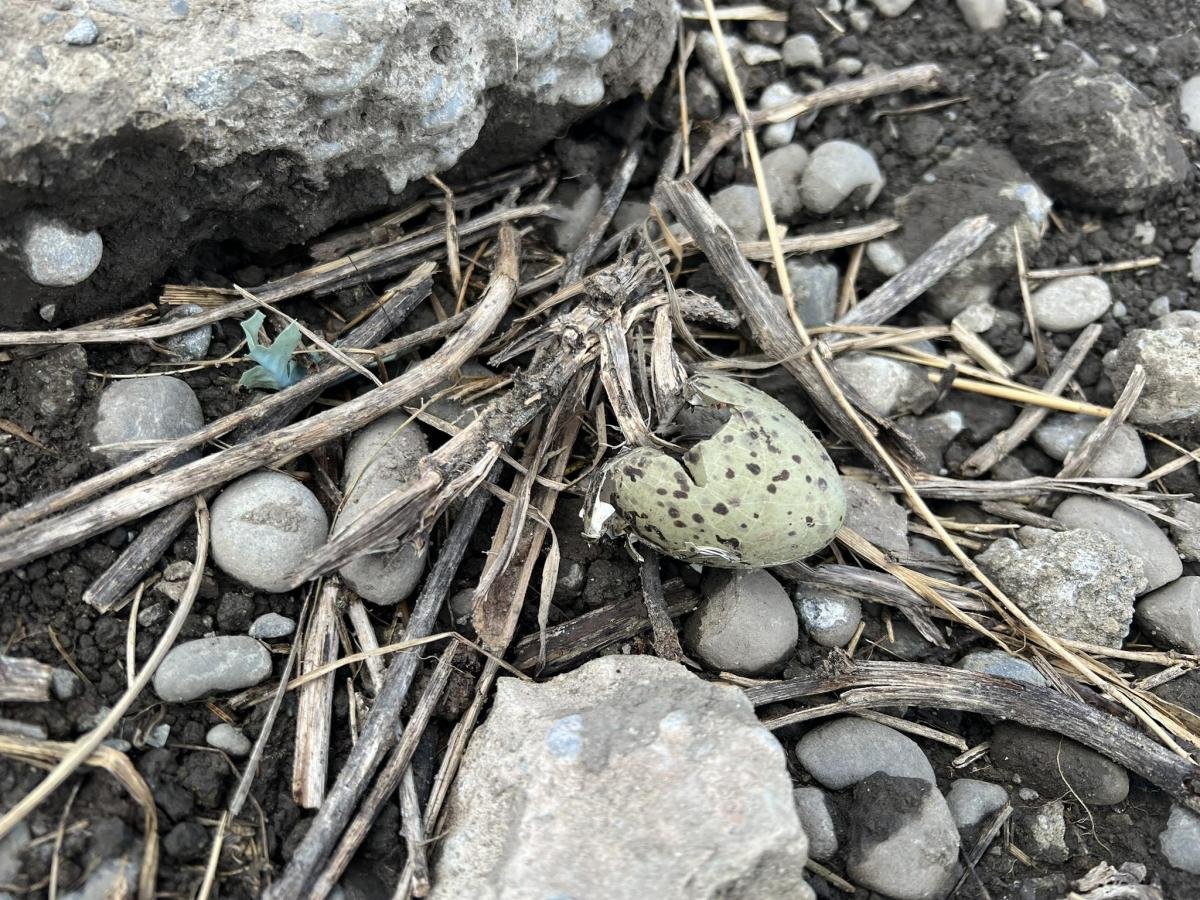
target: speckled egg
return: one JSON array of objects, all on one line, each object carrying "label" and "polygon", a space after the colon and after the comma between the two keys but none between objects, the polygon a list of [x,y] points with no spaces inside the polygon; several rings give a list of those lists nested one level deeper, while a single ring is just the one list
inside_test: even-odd
[{"label": "speckled egg", "polygon": [[693,412],[727,417],[714,432],[678,457],[654,448],[636,448],[610,463],[605,488],[610,502],[629,529],[660,551],[681,560],[722,568],[750,568],[784,564],[801,560],[829,544],[845,518],[846,500],[839,474],[818,439],[787,408],[763,392],[725,376],[702,374],[691,377]]}]

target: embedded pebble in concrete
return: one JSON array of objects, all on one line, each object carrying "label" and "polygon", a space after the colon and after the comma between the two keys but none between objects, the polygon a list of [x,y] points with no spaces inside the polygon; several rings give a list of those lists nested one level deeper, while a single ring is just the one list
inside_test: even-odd
[{"label": "embedded pebble in concrete", "polygon": [[1200,876],[1200,815],[1176,804],[1172,804],[1165,829],[1159,834],[1159,846],[1167,860],[1173,867]]},{"label": "embedded pebble in concrete", "polygon": [[213,692],[233,691],[255,686],[271,675],[272,668],[271,655],[264,645],[249,636],[216,636],[189,641],[175,646],[166,656],[153,678],[153,686],[159,698],[167,702],[186,702],[197,699]]},{"label": "embedded pebble in concrete", "polygon": [[843,483],[847,501],[847,510],[844,525],[882,549],[890,551],[907,552],[908,548],[907,526],[908,512],[893,496],[880,490],[867,482],[852,478],[844,478]]},{"label": "embedded pebble in concrete", "polygon": [[736,239],[740,241],[754,241],[760,238],[765,227],[757,189],[751,185],[734,184],[720,190],[711,199],[712,209],[728,226]]},{"label": "embedded pebble in concrete", "polygon": [[[152,442],[161,442],[189,435],[203,427],[204,417],[198,400],[188,383],[170,376],[157,376],[117,380],[106,386],[100,397],[93,434],[94,442],[101,454],[113,465],[129,460],[152,447]],[[175,458],[172,465],[176,467],[199,457],[199,450],[191,450]],[[130,444],[135,442],[145,443],[138,448],[122,449],[112,445]]]},{"label": "embedded pebble in concrete", "polygon": [[1191,562],[1200,562],[1200,503],[1185,499],[1173,501],[1170,507],[1171,516],[1180,523],[1169,525],[1171,535],[1177,550],[1184,559]]},{"label": "embedded pebble in concrete", "polygon": [[[798,120],[794,117],[782,122],[772,123],[761,130],[761,139],[764,146],[770,148],[781,148],[790,143],[795,135]],[[761,110],[789,102],[798,96],[787,82],[782,81],[769,84],[761,93],[758,104]]]},{"label": "embedded pebble in concrete", "polygon": [[1067,333],[1074,332],[1099,319],[1109,310],[1112,304],[1112,295],[1108,283],[1090,274],[1053,279],[1031,295],[1031,305],[1035,321],[1040,328],[1054,333]]},{"label": "embedded pebble in concrete", "polygon": [[1135,617],[1137,623],[1156,645],[1165,649],[1178,649],[1190,654],[1200,654],[1200,576],[1186,575],[1144,596],[1136,606]]},{"label": "embedded pebble in concrete", "polygon": [[1031,663],[1002,651],[996,650],[979,650],[970,652],[959,660],[954,666],[964,670],[1024,682],[1037,687],[1046,687],[1046,680]]},{"label": "embedded pebble in concrete", "polygon": [[973,31],[980,32],[997,30],[1003,27],[1007,13],[1007,5],[1006,0],[956,0],[957,5],[967,24]]},{"label": "embedded pebble in concrete", "polygon": [[838,356],[833,364],[836,371],[878,414],[890,417],[907,413],[916,414],[924,412],[937,397],[937,390],[917,366],[873,354],[853,352]]},{"label": "embedded pebble in concrete", "polygon": [[[777,218],[785,220],[793,218],[803,210],[799,192],[800,180],[808,160],[808,152],[797,143],[791,143],[764,154],[762,158],[762,166],[765,185],[772,202],[772,211]],[[787,261],[789,266],[798,261],[793,258]]]},{"label": "embedded pebble in concrete", "polygon": [[1044,796],[1055,797],[1073,794],[1079,802],[1092,805],[1111,805],[1123,802],[1129,794],[1129,781],[1127,772],[1114,762],[1082,745],[1053,733],[1028,728],[1010,723],[1000,723],[993,731],[990,755],[993,764],[1000,770],[1021,775],[1022,783]]},{"label": "embedded pebble in concrete", "polygon": [[812,729],[799,740],[795,752],[797,760],[803,768],[825,787],[836,791],[855,784],[877,772],[895,776],[919,779],[935,785],[933,769],[918,745],[910,738],[898,731],[866,719],[850,717],[835,720]]},{"label": "embedded pebble in concrete", "polygon": [[64,36],[64,42],[73,46],[89,46],[95,43],[99,34],[97,24],[90,18],[83,18],[70,28]]},{"label": "embedded pebble in concrete", "polygon": [[774,577],[764,570],[709,570],[701,584],[702,602],[689,618],[684,629],[684,641],[699,660],[714,669],[752,675],[773,672],[793,655],[800,634],[796,613],[786,592]]},{"label": "embedded pebble in concrete", "polygon": [[290,618],[274,612],[270,612],[258,617],[251,625],[248,632],[249,636],[262,640],[274,640],[288,637],[294,633],[296,626],[296,622]]},{"label": "embedded pebble in concrete", "polygon": [[[342,483],[345,499],[331,531],[335,535],[352,523],[389,493],[409,483],[418,475],[418,463],[429,451],[423,432],[404,410],[383,417],[352,435],[346,451]],[[364,600],[376,604],[391,605],[404,600],[415,590],[424,571],[426,554],[407,541],[395,549],[360,556],[340,567],[339,572],[348,585]]]},{"label": "embedded pebble in concrete", "polygon": [[789,259],[786,265],[793,292],[793,300],[798,315],[805,326],[812,327],[829,324],[835,319],[840,273],[836,267],[828,264]]},{"label": "embedded pebble in concrete", "polygon": [[800,583],[794,594],[797,613],[801,623],[811,639],[821,646],[833,648],[846,646],[855,634],[862,619],[861,603],[857,598],[835,594],[817,587]]},{"label": "embedded pebble in concrete", "polygon": [[103,240],[95,230],[86,232],[80,231],[60,221],[35,215],[27,220],[21,242],[21,247],[26,272],[30,279],[40,285],[54,287],[72,286],[86,280],[99,265],[103,252]]},{"label": "embedded pebble in concrete", "polygon": [[1072,496],[1058,506],[1053,515],[1054,519],[1071,529],[1090,529],[1107,535],[1120,544],[1130,553],[1142,560],[1147,586],[1139,594],[1154,590],[1180,577],[1182,573],[1182,563],[1170,540],[1148,515],[1123,504],[1095,497]]},{"label": "embedded pebble in concrete", "polygon": [[790,36],[782,45],[782,55],[785,66],[789,68],[810,68],[820,70],[823,66],[823,58],[819,43],[813,35],[805,33]]},{"label": "embedded pebble in concrete", "polygon": [[251,742],[241,730],[228,723],[221,723],[211,728],[207,733],[205,740],[208,745],[225,752],[234,757],[240,757],[248,755],[252,746]]},{"label": "embedded pebble in concrete", "polygon": [[325,541],[328,534],[328,519],[316,495],[295,479],[279,472],[259,471],[243,477],[224,489],[212,505],[211,546],[214,563],[226,573],[252,587],[272,593],[290,590],[290,579]]},{"label": "embedded pebble in concrete", "polygon": [[830,859],[838,850],[838,839],[825,792],[816,787],[806,786],[794,789],[793,796],[798,818],[809,843],[809,857],[820,860]]},{"label": "embedded pebble in concrete", "polygon": [[[1147,460],[1142,440],[1136,429],[1126,424],[1118,426],[1088,470],[1089,476],[1105,478],[1129,478],[1138,476],[1146,470]],[[1050,416],[1035,430],[1034,441],[1052,460],[1065,461],[1100,424],[1100,420],[1092,417],[1065,413],[1057,413]]]},{"label": "embedded pebble in concrete", "polygon": [[846,141],[836,140],[819,145],[812,153],[802,179],[800,193],[805,208],[814,213],[827,214],[846,204],[855,209],[865,209],[875,201],[884,185],[884,178],[872,154],[860,145]]},{"label": "embedded pebble in concrete", "polygon": [[[179,358],[193,360],[205,358],[211,343],[212,333],[212,325],[204,325],[198,328],[164,338],[159,342]],[[200,315],[204,310],[201,306],[194,304],[187,304],[176,308],[164,318],[164,322],[175,321],[182,318]]]},{"label": "embedded pebble in concrete", "polygon": [[852,882],[897,900],[939,900],[951,888],[960,846],[960,837],[945,800],[935,785],[921,780],[877,773],[865,779],[855,787],[851,806],[846,871]]},{"label": "embedded pebble in concrete", "polygon": [[1188,129],[1196,134],[1200,134],[1200,75],[1196,75],[1184,82],[1180,90],[1180,109],[1185,122]]},{"label": "embedded pebble in concrete", "polygon": [[889,277],[899,274],[907,265],[903,252],[895,242],[884,239],[878,239],[867,244],[866,256],[878,272],[885,276]]},{"label": "embedded pebble in concrete", "polygon": [[1009,799],[1008,792],[1003,786],[989,782],[970,778],[959,778],[952,783],[946,798],[949,809],[957,827],[962,832],[973,830],[1004,805]]}]

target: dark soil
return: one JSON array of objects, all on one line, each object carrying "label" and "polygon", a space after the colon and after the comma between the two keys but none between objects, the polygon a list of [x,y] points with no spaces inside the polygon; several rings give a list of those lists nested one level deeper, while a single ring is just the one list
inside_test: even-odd
[{"label": "dark soil", "polygon": [[[1031,77],[1084,51],[1114,64],[1158,104],[1173,110],[1180,80],[1200,70],[1200,38],[1184,29],[1179,0],[1111,2],[1106,20],[1092,24],[1068,20],[1066,31],[1050,33],[1023,23],[1015,14],[997,35],[972,35],[950,0],[922,0],[895,21],[876,17],[867,35],[819,33],[827,60],[850,55],[885,69],[927,60],[942,63],[953,77],[947,93],[969,101],[918,116],[878,117],[880,111],[921,101],[909,96],[824,112],[801,141],[811,148],[827,138],[848,138],[870,147],[889,181],[873,212],[888,212],[894,199],[957,147],[983,142],[1008,147],[1012,104]],[[128,610],[101,616],[80,601],[81,593],[115,558],[134,532],[121,527],[98,539],[0,576],[0,629],[4,652],[77,669],[85,681],[71,701],[0,706],[0,716],[42,727],[51,739],[71,740],[124,689]],[[200,879],[213,828],[236,781],[237,765],[204,743],[205,732],[228,715],[256,738],[266,706],[231,715],[220,701],[165,705],[146,691],[114,737],[130,742],[130,757],[155,794],[164,849],[158,891],[171,896],[190,896]],[[53,385],[38,381],[38,359],[0,365],[0,416],[30,431],[49,451],[0,433],[0,513],[99,470],[87,450],[89,421],[105,375],[151,372],[159,356],[144,348],[90,346],[86,353],[86,377],[63,366]],[[1200,308],[1195,286],[1187,279],[1186,252],[1200,236],[1200,208],[1191,185],[1133,215],[1107,216],[1055,206],[1063,228],[1051,230],[1030,266],[1045,267],[1163,255],[1161,267],[1107,277],[1129,316],[1103,319],[1104,335],[1079,380],[1088,389],[1099,379],[1099,358],[1128,329],[1148,324],[1153,300],[1167,295],[1173,309]],[[1129,800],[1115,807],[1084,809],[1067,796],[1072,858],[1063,865],[1027,867],[997,844],[967,881],[961,896],[1004,898],[1053,898],[1098,861],[1144,863],[1170,899],[1200,896],[1198,880],[1166,865],[1156,844],[1169,808],[1163,795],[1136,779]],[[294,694],[289,695],[255,783],[248,827],[228,837],[221,865],[223,897],[255,897],[303,832],[309,813],[296,807],[290,794]],[[76,888],[99,862],[119,854],[140,840],[140,810],[113,778],[101,773],[75,778],[28,819],[35,836],[51,835],[76,784],[70,819],[87,825],[67,832],[60,859],[59,890]],[[587,576],[559,590],[551,621],[562,620],[638,592],[637,571],[617,547],[589,545],[578,538],[578,500],[565,497],[556,516],[564,563],[578,562]],[[300,599],[251,593],[213,569],[213,588],[201,594],[183,636],[244,632],[245,620],[271,610],[295,617]],[[237,247],[215,245],[201,266],[171,273],[168,280],[221,284],[221,276],[249,285],[300,266],[301,260],[247,259]],[[368,860],[347,876],[368,896],[388,896],[403,857],[396,840],[398,812],[389,806],[360,855]],[[557,149],[567,173],[591,166],[602,181],[611,170],[610,134],[620,134],[612,115],[603,127],[580,126]],[[239,371],[214,367],[181,375],[194,387],[210,420],[244,402],[234,389]],[[4,889],[41,897],[46,888],[54,842],[45,839],[28,851],[17,883]],[[41,771],[0,758],[0,809],[9,808],[42,777]],[[979,717],[913,711],[914,717],[964,736],[972,745],[988,739],[991,727]],[[349,710],[340,677],[335,704],[333,772],[349,749]],[[706,190],[747,178],[735,148],[718,160]],[[466,677],[438,712],[442,739],[470,696]],[[482,528],[455,587],[473,584],[479,573],[490,528]],[[166,619],[137,628],[136,657],[140,665],[165,629]],[[922,741],[945,789],[951,773],[949,748]],[[158,565],[194,558],[196,538],[189,530]],[[241,334],[228,322],[215,336],[210,359],[230,351]],[[861,654],[891,655],[883,627],[873,624]],[[792,672],[818,664],[826,652],[802,640]],[[994,772],[985,759],[955,774],[1012,782],[1011,775]],[[161,750],[144,745],[146,734],[158,723],[170,724],[170,739]],[[311,303],[288,307],[311,323],[327,322],[328,312]],[[395,625],[393,609],[374,608],[380,632]],[[1155,225],[1154,242],[1143,245],[1134,233],[1142,221]],[[652,157],[634,180],[646,190],[655,174]],[[663,576],[696,580],[691,569],[668,565]],[[817,877],[811,878],[820,897],[844,896]],[[351,309],[364,298],[349,291],[331,302]],[[51,390],[65,398],[48,413],[40,401]],[[1012,286],[998,298],[1001,306],[1020,308]],[[822,26],[799,0],[794,18]],[[433,756],[429,746],[417,761],[427,774]],[[788,730],[780,736],[789,748],[799,732]],[[1186,148],[1194,165],[1200,161],[1194,141]],[[867,266],[859,288],[872,287]],[[641,638],[627,649],[646,650]],[[287,643],[272,648],[281,659]],[[148,592],[141,609],[156,601]]]}]

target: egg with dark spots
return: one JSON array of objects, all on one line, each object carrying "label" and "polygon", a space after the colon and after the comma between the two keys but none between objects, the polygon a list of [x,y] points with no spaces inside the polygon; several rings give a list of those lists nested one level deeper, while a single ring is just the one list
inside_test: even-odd
[{"label": "egg with dark spots", "polygon": [[[720,568],[755,568],[796,562],[828,546],[843,523],[847,506],[841,479],[822,445],[804,423],[772,397],[725,375],[701,374],[690,377],[691,404],[723,412],[725,421],[710,436],[696,443],[680,458],[656,448],[636,448],[618,457],[607,469],[605,493],[623,523],[649,545],[677,559]],[[763,446],[778,449],[768,468],[757,461]],[[656,502],[666,491],[674,502],[668,510]],[[795,521],[802,520],[805,527],[796,529]]]}]

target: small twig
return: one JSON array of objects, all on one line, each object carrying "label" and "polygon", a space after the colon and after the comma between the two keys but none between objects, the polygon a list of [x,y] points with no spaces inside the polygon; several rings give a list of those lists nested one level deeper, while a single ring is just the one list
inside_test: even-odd
[{"label": "small twig", "polygon": [[[323,799],[328,772],[334,686],[334,675],[330,673],[301,686],[297,703],[292,776],[292,793],[296,804],[302,808],[312,809],[318,807]],[[330,577],[320,589],[316,607],[303,637],[302,672],[306,674],[335,660],[338,646],[336,602],[342,586],[336,577]]]},{"label": "small twig", "polygon": [[1084,476],[1115,434],[1118,428],[1124,423],[1140,396],[1146,382],[1145,369],[1139,364],[1134,366],[1129,378],[1111,412],[1066,459],[1057,477],[1066,479]]},{"label": "small twig", "polygon": [[377,694],[384,678],[384,664],[379,649],[377,637],[364,604],[356,596],[347,604],[347,613],[360,649],[367,654],[364,661],[369,675],[368,687],[372,694]]},{"label": "small twig", "polygon": [[1134,270],[1156,266],[1162,263],[1162,256],[1151,256],[1111,263],[1100,263],[1095,265],[1032,270],[1027,273],[1028,278],[1034,280],[1043,280],[1084,275],[1099,275]]},{"label": "small twig", "polygon": [[559,285],[568,285],[580,280],[590,264],[600,242],[624,196],[641,157],[641,141],[636,141],[625,147],[611,182],[604,193],[601,203],[588,226],[579,244],[571,253],[562,271]]},{"label": "small twig", "polygon": [[0,702],[46,702],[50,700],[53,675],[53,668],[32,658],[0,656]]},{"label": "small twig", "polygon": [[1048,374],[1049,369],[1042,337],[1033,310],[1027,269],[1019,227],[1015,223],[1012,227],[1012,237],[1016,261],[1019,287],[1025,316],[1035,350],[1036,363],[1039,373]]},{"label": "small twig", "polygon": [[447,263],[453,289],[456,296],[461,292],[462,275],[459,257],[459,244],[454,192],[436,174],[428,174],[425,179],[442,191],[445,197],[445,238]]},{"label": "small twig", "polygon": [[684,660],[683,651],[669,614],[661,582],[659,558],[656,552],[648,547],[644,547],[640,551],[643,557],[640,569],[643,602],[653,631],[653,640],[655,652],[659,657],[677,662]]},{"label": "small twig", "polygon": [[426,834],[412,767],[410,766],[405,769],[400,788],[400,795],[402,822],[407,852],[407,858],[413,870],[413,895],[421,898],[428,894],[430,887],[429,867],[426,849]]}]

